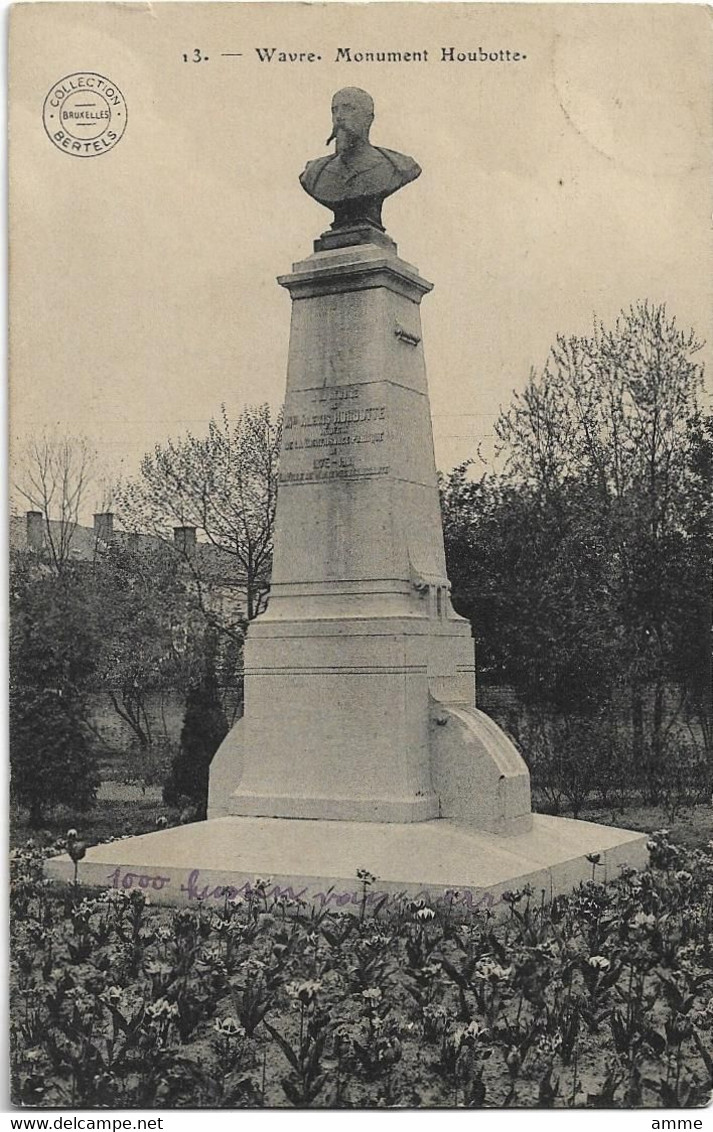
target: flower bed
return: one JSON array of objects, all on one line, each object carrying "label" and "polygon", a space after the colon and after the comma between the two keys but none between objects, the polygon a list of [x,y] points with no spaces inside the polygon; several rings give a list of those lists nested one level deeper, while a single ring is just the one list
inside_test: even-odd
[{"label": "flower bed", "polygon": [[456,915],[452,907],[405,902],[396,912],[368,905],[369,874],[359,874],[364,894],[360,916],[303,909],[289,900],[269,901],[268,882],[258,882],[249,894],[215,908],[153,909],[142,892],[61,890],[42,877],[42,854],[32,845],[14,853],[12,887],[12,1093],[15,1104],[40,1107],[129,1108],[333,1106],[340,1107],[544,1106],[671,1107],[707,1104],[713,1083],[713,842],[704,850],[683,851],[661,830],[651,838],[652,868],[641,872],[628,869],[607,886],[596,881],[597,859],[592,857],[592,881],[547,905],[529,890],[508,894],[504,917],[485,912]]}]

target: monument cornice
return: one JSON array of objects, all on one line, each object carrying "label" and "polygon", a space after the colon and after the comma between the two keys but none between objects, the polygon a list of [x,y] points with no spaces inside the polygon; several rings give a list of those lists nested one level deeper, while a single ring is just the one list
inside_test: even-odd
[{"label": "monument cornice", "polygon": [[386,254],[335,262],[330,253],[317,253],[312,258],[295,265],[291,274],[278,277],[278,283],[289,291],[293,299],[309,298],[321,295],[384,287],[417,303],[433,289],[433,284],[419,275],[413,267],[398,257]]}]

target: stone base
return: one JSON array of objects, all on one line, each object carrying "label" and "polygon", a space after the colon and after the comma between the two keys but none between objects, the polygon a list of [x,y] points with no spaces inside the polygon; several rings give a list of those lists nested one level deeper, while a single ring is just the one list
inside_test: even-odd
[{"label": "stone base", "polygon": [[[594,875],[599,882],[614,879],[623,863],[639,868],[647,864],[646,834],[574,820],[534,814],[531,830],[512,836],[498,836],[447,819],[405,824],[241,817],[226,817],[91,847],[79,866],[79,884],[127,890],[140,889],[156,904],[222,904],[228,896],[249,894],[259,877],[268,880],[267,897],[297,898],[312,906],[359,912],[363,890],[356,871],[366,870],[377,878],[368,891],[370,905],[387,895],[387,905],[404,895],[432,902],[445,899],[464,909],[503,906],[502,893],[530,883],[538,900],[567,892]],[[73,880],[75,866],[65,854],[46,861],[46,875],[64,882]],[[586,854],[601,854],[595,868]]]},{"label": "stone base", "polygon": [[313,242],[314,253],[322,251],[365,244],[375,244],[397,254],[397,245],[382,227],[378,228],[373,224],[366,222],[361,222],[345,227],[331,229],[321,234],[319,238]]}]

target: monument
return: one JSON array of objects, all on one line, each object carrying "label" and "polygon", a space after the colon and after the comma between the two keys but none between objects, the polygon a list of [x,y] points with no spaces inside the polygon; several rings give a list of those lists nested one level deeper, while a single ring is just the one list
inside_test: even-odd
[{"label": "monument", "polygon": [[[171,902],[220,899],[270,876],[271,892],[359,908],[358,870],[372,873],[379,893],[455,899],[469,907],[497,903],[503,892],[528,882],[549,897],[591,876],[590,854],[599,854],[600,879],[614,876],[620,864],[644,865],[646,837],[638,833],[531,813],[529,775],[521,755],[500,728],[475,706],[474,650],[470,627],[452,608],[445,562],[419,304],[433,287],[403,258],[382,225],[382,201],[420,176],[414,159],[369,143],[374,102],[365,92],[347,87],[331,103],[336,154],[309,162],[300,180],[305,191],[334,213],[333,226],[314,243],[314,252],[279,279],[293,301],[271,590],[267,610],[251,624],[245,647],[245,713],[226,738],[211,764],[208,821],[92,848],[81,865],[81,880],[149,888],[153,899]],[[53,875],[71,876],[71,862],[57,857],[47,866]]]}]

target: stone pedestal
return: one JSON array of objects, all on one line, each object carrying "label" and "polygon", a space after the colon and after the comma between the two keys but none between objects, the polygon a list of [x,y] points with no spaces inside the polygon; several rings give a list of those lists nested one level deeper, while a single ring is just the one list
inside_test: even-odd
[{"label": "stone pedestal", "polygon": [[419,305],[432,286],[391,247],[369,243],[318,251],[278,281],[291,292],[293,307],[272,580],[268,610],[251,625],[245,651],[245,713],[216,755],[211,770],[209,817],[237,815],[402,823],[452,815],[504,832],[529,825],[528,771],[517,752],[492,723],[474,711],[474,660],[470,626],[451,609],[445,563]]},{"label": "stone pedestal", "polygon": [[[598,882],[616,879],[622,864],[641,868],[647,861],[646,835],[580,821],[535,814],[530,831],[508,836],[493,835],[456,820],[436,819],[423,822],[391,823],[234,817],[193,824],[90,848],[79,866],[79,884],[142,891],[156,904],[218,906],[235,895],[248,895],[261,877],[267,901],[287,897],[319,909],[359,913],[363,891],[357,873],[364,869],[377,878],[369,893],[370,904],[385,901],[386,908],[395,908],[404,897],[433,903],[444,901],[462,914],[474,909],[507,910],[502,893],[530,883],[538,900],[570,891],[579,883],[591,879],[593,867],[586,854],[599,854],[595,874]],[[71,884],[75,866],[66,855],[46,861],[47,874]]]}]

